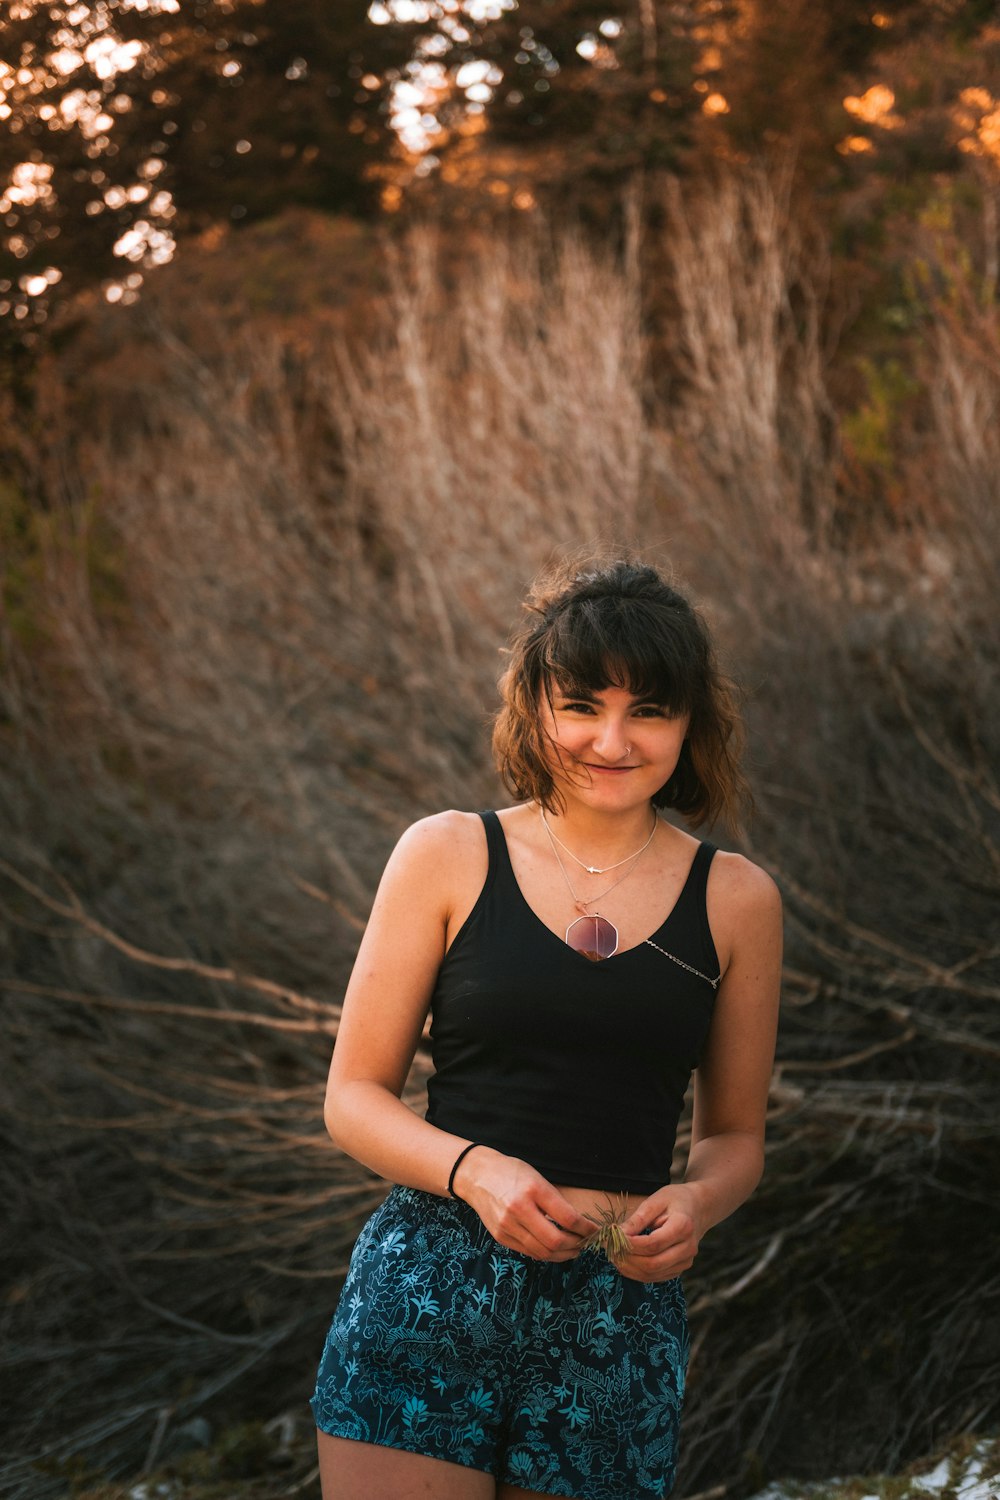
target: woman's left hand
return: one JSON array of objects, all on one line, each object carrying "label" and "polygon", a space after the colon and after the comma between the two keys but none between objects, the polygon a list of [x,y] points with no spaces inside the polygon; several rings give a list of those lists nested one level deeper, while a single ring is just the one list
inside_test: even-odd
[{"label": "woman's left hand", "polygon": [[661,1188],[644,1200],[621,1225],[630,1245],[629,1255],[616,1263],[622,1275],[641,1282],[659,1282],[674,1278],[691,1267],[697,1254],[702,1231],[698,1219],[696,1195],[689,1186],[679,1185]]}]

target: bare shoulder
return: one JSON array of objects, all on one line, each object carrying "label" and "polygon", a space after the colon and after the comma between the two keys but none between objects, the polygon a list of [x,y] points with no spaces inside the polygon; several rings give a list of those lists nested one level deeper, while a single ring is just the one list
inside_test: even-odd
[{"label": "bare shoulder", "polygon": [[486,840],[482,821],[477,814],[448,809],[423,818],[410,825],[401,836],[390,858],[386,873],[390,880],[404,882],[411,887],[415,884],[422,896],[437,902],[443,899],[448,907],[462,899],[469,885],[484,878],[487,862]]},{"label": "bare shoulder", "polygon": [[780,892],[772,877],[758,865],[740,854],[719,851],[712,860],[706,897],[710,927],[714,936],[721,969],[728,979],[724,989],[731,994],[735,983],[752,978],[752,994],[760,995],[761,974],[768,976],[764,989],[777,993],[777,976],[780,971],[782,943],[782,906]]},{"label": "bare shoulder", "polygon": [[484,841],[482,821],[478,814],[451,809],[424,817],[409,826],[402,835],[397,845],[397,850],[421,856],[434,855],[444,856],[456,850],[460,853],[481,848]]},{"label": "bare shoulder", "polygon": [[393,854],[393,859],[401,859],[409,864],[429,864],[438,870],[457,867],[486,853],[486,836],[483,831],[483,820],[478,813],[465,813],[450,808],[442,813],[433,813],[428,817],[421,817],[404,832]]},{"label": "bare shoulder", "polygon": [[711,909],[729,922],[738,924],[746,920],[761,921],[780,921],[782,903],[779,890],[773,878],[761,867],[741,854],[719,850],[713,858],[709,875],[707,898]]}]

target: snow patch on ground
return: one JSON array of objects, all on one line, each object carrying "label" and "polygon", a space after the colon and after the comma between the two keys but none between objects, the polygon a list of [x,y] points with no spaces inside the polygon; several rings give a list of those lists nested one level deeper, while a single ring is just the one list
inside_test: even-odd
[{"label": "snow patch on ground", "polygon": [[929,1460],[925,1470],[918,1465],[908,1476],[872,1478],[839,1478],[817,1483],[785,1482],[771,1485],[757,1493],[752,1500],[884,1500],[963,1500],[1000,1500],[1000,1444],[994,1439],[982,1439],[963,1457],[959,1448],[939,1460]]}]

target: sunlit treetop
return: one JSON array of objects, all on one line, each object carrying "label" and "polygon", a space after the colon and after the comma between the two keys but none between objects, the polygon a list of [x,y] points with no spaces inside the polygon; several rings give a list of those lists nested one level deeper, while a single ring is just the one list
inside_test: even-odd
[{"label": "sunlit treetop", "polygon": [[[552,173],[576,184],[620,181],[629,170],[673,161],[686,133],[685,120],[704,109],[704,100],[692,87],[697,58],[713,25],[732,8],[729,0],[679,0],[669,8],[627,0],[429,0],[372,0],[367,14],[375,27],[409,28],[413,37],[411,59],[400,75],[387,78],[390,117],[409,169],[385,172],[384,206],[400,207],[410,182],[439,182],[471,194],[481,191],[519,207],[533,207]],[[715,96],[711,108],[726,104]]]},{"label": "sunlit treetop", "polygon": [[598,209],[634,171],[683,171],[705,151],[747,161],[776,141],[792,142],[805,171],[893,171],[894,153],[924,156],[937,141],[931,171],[966,163],[978,173],[995,170],[1000,158],[996,80],[1000,40],[981,0],[945,12],[934,0],[883,0],[875,12],[844,0],[813,7],[802,0],[479,0],[191,0],[13,0],[0,23],[0,317],[28,331],[47,319],[54,299],[96,284],[107,299],[135,301],[146,273],[172,258],[182,237],[216,225],[249,223],[293,203],[361,215],[404,206],[409,193],[449,191],[531,209],[552,193]]},{"label": "sunlit treetop", "polygon": [[0,42],[0,118],[6,122],[7,137],[0,148],[5,184],[0,195],[5,273],[0,280],[0,312],[26,325],[43,323],[48,315],[51,290],[63,280],[61,245],[68,235],[90,247],[96,238],[87,226],[102,218],[109,224],[110,253],[123,267],[121,273],[104,279],[109,299],[135,300],[143,273],[128,269],[129,263],[153,266],[169,260],[176,246],[170,226],[176,212],[171,192],[156,182],[166,166],[162,156],[122,149],[120,124],[136,107],[135,91],[128,74],[151,75],[154,55],[145,37],[127,35],[119,24],[130,16],[152,20],[178,12],[180,0],[118,0],[118,4],[14,4]]},{"label": "sunlit treetop", "polygon": [[366,177],[368,166],[395,143],[386,108],[386,75],[408,62],[411,44],[396,28],[375,28],[367,17],[367,0],[341,0],[326,8],[307,0],[103,0],[72,4],[51,2],[9,8],[0,31],[0,310],[27,331],[47,319],[55,281],[40,279],[54,267],[62,271],[59,294],[97,283],[109,300],[134,301],[145,273],[173,256],[179,237],[216,224],[249,222],[293,202],[354,212],[375,211],[378,191]]}]

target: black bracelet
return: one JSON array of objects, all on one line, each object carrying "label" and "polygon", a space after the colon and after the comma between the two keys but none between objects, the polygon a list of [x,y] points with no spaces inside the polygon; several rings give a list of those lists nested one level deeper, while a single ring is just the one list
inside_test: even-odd
[{"label": "black bracelet", "polygon": [[472,1142],[463,1148],[457,1157],[452,1167],[448,1181],[447,1188],[448,1194],[458,1201],[465,1201],[455,1192],[454,1185],[455,1176],[460,1165],[466,1156],[481,1143],[477,1142]]}]

